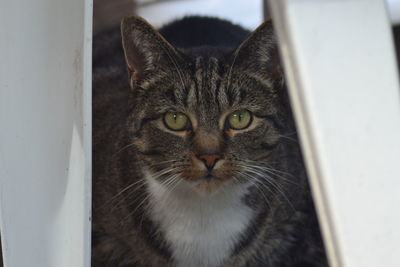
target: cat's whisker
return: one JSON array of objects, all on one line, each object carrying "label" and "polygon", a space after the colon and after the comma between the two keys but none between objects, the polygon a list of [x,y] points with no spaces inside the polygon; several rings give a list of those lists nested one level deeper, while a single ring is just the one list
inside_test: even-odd
[{"label": "cat's whisker", "polygon": [[[174,174],[170,176],[161,184],[161,185],[165,187],[170,192],[168,193],[172,193],[174,189],[181,181],[181,179],[179,179],[180,174]],[[143,201],[145,201],[151,195],[149,194],[150,195],[146,197],[136,208],[130,215],[133,215],[140,207],[144,205]],[[144,215],[145,215],[143,211],[139,225],[140,229],[142,227],[142,223]],[[171,194],[166,194],[166,196],[169,196]],[[170,187],[172,188],[169,188]]]},{"label": "cat's whisker", "polygon": [[172,175],[168,177],[165,181],[160,184],[167,189],[168,189],[171,184],[173,184],[175,180],[176,180],[179,175],[180,174],[172,174]]},{"label": "cat's whisker", "polygon": [[134,143],[131,143],[129,144],[118,150],[118,151],[111,155],[111,157],[113,157],[120,153],[128,148],[132,147],[133,145],[134,147]]},{"label": "cat's whisker", "polygon": [[173,192],[173,191],[178,185],[182,180],[181,178],[180,180],[180,176],[179,174],[175,174],[177,175],[175,176],[173,182],[169,185],[171,185],[171,187],[169,191],[171,192],[169,193]]},{"label": "cat's whisker", "polygon": [[241,49],[239,48],[236,52],[233,59],[232,63],[229,70],[227,84],[227,88],[229,89],[231,81],[233,67],[234,67],[237,57],[239,53],[238,51]]},{"label": "cat's whisker", "polygon": [[252,167],[260,169],[273,173],[278,173],[289,176],[290,177],[295,177],[292,174],[282,171],[269,167],[265,166],[258,166],[252,165]]},{"label": "cat's whisker", "polygon": [[[252,168],[256,170],[257,171],[265,172],[265,174],[270,174],[275,176],[286,182],[292,183],[295,185],[299,185],[293,181],[290,180],[283,176],[279,175],[275,173],[275,169],[270,168],[262,166],[258,166],[245,164],[236,163],[233,165],[238,167],[245,168]],[[288,173],[287,175],[289,175]]]},{"label": "cat's whisker", "polygon": [[182,88],[186,88],[185,82],[184,82],[182,73],[176,61],[169,51],[167,50],[169,49],[164,48],[163,49],[173,64],[177,72],[181,82],[182,86]]},{"label": "cat's whisker", "polygon": [[[177,180],[180,180],[176,178],[180,175],[178,174],[173,174],[168,177],[167,178],[166,180],[161,183],[161,185],[167,188],[168,188],[168,186],[172,184]],[[127,217],[134,214],[144,203],[150,196],[150,194],[146,193],[147,195],[136,207],[134,211],[130,213]],[[169,170],[172,171],[173,169]],[[166,174],[165,172],[164,174]]]},{"label": "cat's whisker", "polygon": [[282,135],[277,135],[279,138],[286,139],[290,141],[292,141],[296,143],[298,143],[298,140],[297,139]]},{"label": "cat's whisker", "polygon": [[[138,186],[133,190],[130,190],[134,185],[129,186],[122,191],[124,192],[121,192],[117,195],[120,195],[128,191],[128,194],[114,205],[113,209],[122,203],[123,203],[124,199],[126,199],[128,198],[136,191],[141,187],[145,185],[147,181],[145,180],[147,179],[141,179],[144,180],[143,183]],[[175,168],[171,167],[169,168],[163,169],[155,174],[155,175],[152,176],[155,178],[157,178],[170,172],[175,171],[180,168]],[[115,195],[114,199],[116,197]]]},{"label": "cat's whisker", "polygon": [[108,200],[104,205],[108,205],[109,204],[118,197],[122,194],[136,185],[138,185],[135,190],[145,185],[146,181],[144,178],[142,178],[135,182],[130,184],[124,188]]},{"label": "cat's whisker", "polygon": [[[241,160],[242,162],[251,164],[251,166],[263,167],[264,168],[272,169],[278,172],[285,174],[289,176],[291,176],[293,175],[287,172],[282,171],[275,169],[272,168],[269,164],[265,162],[261,162],[252,160]],[[277,162],[270,162],[270,164],[275,163]]]},{"label": "cat's whisker", "polygon": [[297,135],[297,132],[295,131],[293,132],[281,134],[281,136],[292,136]]},{"label": "cat's whisker", "polygon": [[[146,193],[146,197],[136,206],[136,208],[125,217],[124,220],[131,216],[131,215],[135,214],[137,210],[139,210],[140,207],[144,205],[147,200],[151,197],[151,194]],[[161,183],[161,185],[167,187],[172,183],[173,183],[178,175],[179,174],[174,174],[170,176],[167,179]]]},{"label": "cat's whisker", "polygon": [[260,165],[260,162],[253,161],[249,160],[243,160],[243,162],[249,163],[252,165],[243,165],[239,163],[237,164],[243,167],[248,166],[262,171],[277,177],[279,179],[297,186],[299,186],[301,185],[292,180],[287,178],[289,177],[294,179],[295,177],[291,174],[287,172],[281,171],[274,168],[263,165]]},{"label": "cat's whisker", "polygon": [[274,179],[270,179],[270,177],[266,175],[259,174],[257,175],[255,171],[254,174],[256,174],[256,180],[258,179],[262,179],[267,182],[273,187],[277,190],[288,203],[292,208],[294,211],[295,209],[289,198],[287,196],[283,189]]},{"label": "cat's whisker", "polygon": [[[109,205],[113,204],[110,209],[112,211],[114,210],[122,204],[123,204],[126,199],[130,197],[133,193],[137,191],[141,188],[147,184],[145,179],[141,179],[141,181],[138,181],[135,183],[136,185],[134,188],[132,184],[127,186],[130,188],[125,188],[124,192],[120,192],[120,193],[116,195],[101,207],[104,208]],[[142,191],[141,196],[143,193]]]},{"label": "cat's whisker", "polygon": [[275,180],[270,178],[273,178],[269,176],[268,177],[267,173],[261,172],[253,168],[251,167],[253,166],[248,166],[246,169],[246,171],[254,174],[258,177],[265,179],[267,182],[271,183],[272,186],[273,184],[272,182]]},{"label": "cat's whisker", "polygon": [[282,195],[282,196],[294,210],[295,210],[294,206],[286,195],[283,188],[276,182],[276,180],[269,176],[265,172],[261,172],[258,170],[253,168],[253,166],[243,165],[237,165],[243,167],[244,169],[244,173],[246,173],[246,172],[254,174],[256,176],[252,176],[255,180],[259,180],[261,179],[266,182],[270,184],[273,188]]},{"label": "cat's whisker", "polygon": [[[288,203],[290,207],[293,211],[297,211],[296,210],[292,204],[289,200],[283,193],[278,190],[276,190],[275,194],[264,182],[263,183],[261,179],[257,177],[253,177],[255,182],[256,182],[264,188],[265,188],[269,191],[275,196],[275,200],[276,200],[280,203],[282,203],[282,199],[279,198],[277,194],[278,193],[280,193]],[[287,210],[286,213],[287,214],[288,214]]]},{"label": "cat's whisker", "polygon": [[[276,200],[280,202],[282,201],[277,197],[277,193],[281,193],[281,194],[283,193],[278,191],[274,186],[275,192],[266,184],[263,182],[262,181],[259,177],[251,175],[246,173],[246,175],[253,183],[253,184],[261,186],[261,188],[264,188],[270,192],[274,198]],[[265,195],[263,194],[265,199],[267,200]],[[271,183],[267,183],[270,185],[271,185]],[[272,206],[269,203],[270,207]],[[262,189],[261,192],[263,192]],[[260,190],[259,187],[258,189]]]},{"label": "cat's whisker", "polygon": [[[111,211],[116,209],[117,208],[125,202],[128,202],[130,197],[142,187],[145,185],[147,185],[147,183],[143,183],[143,185],[136,188],[132,190],[127,191],[126,194],[120,196],[121,198],[111,207]],[[142,196],[147,193],[144,191],[143,191],[138,195],[135,197],[137,198]]]},{"label": "cat's whisker", "polygon": [[145,204],[145,203],[149,198],[150,200],[151,194],[147,194],[142,200],[136,207],[133,211],[128,213],[121,221],[121,223],[125,222],[128,218],[135,214],[138,209]]},{"label": "cat's whisker", "polygon": [[282,175],[276,173],[283,173],[283,174],[288,176],[293,177],[291,174],[284,172],[282,172],[272,168],[257,166],[250,166],[253,168],[260,170],[269,174],[275,176],[281,180],[285,182],[287,182],[297,186],[301,186],[299,184],[293,181]]},{"label": "cat's whisker", "polygon": [[[136,190],[134,190],[130,192],[129,191],[128,195],[122,195],[122,198],[117,201],[110,209],[110,211],[113,211],[117,209],[118,208],[122,208],[124,207],[126,203],[130,202],[130,200],[129,200]],[[144,191],[142,191],[137,194],[135,194],[135,196],[134,200],[137,199],[138,199],[145,195],[147,193]]]},{"label": "cat's whisker", "polygon": [[178,166],[179,167],[168,167],[157,172],[153,174],[152,175],[153,178],[156,179],[164,175],[174,171],[180,170],[186,167],[182,167]]},{"label": "cat's whisker", "polygon": [[[251,176],[247,174],[244,172],[239,173],[239,175],[254,186],[256,187],[256,188],[261,194],[266,202],[266,203],[271,209],[271,204],[267,197],[266,196],[261,188],[255,183],[255,179]],[[264,187],[268,190],[273,194],[273,192],[268,187]]]},{"label": "cat's whisker", "polygon": [[169,163],[181,162],[184,160],[165,160],[167,161],[163,161],[148,165],[148,167],[152,167],[161,165]]}]

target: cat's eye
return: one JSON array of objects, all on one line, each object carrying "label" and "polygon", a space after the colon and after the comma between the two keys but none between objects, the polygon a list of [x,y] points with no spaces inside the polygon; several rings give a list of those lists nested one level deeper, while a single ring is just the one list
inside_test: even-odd
[{"label": "cat's eye", "polygon": [[189,119],[185,114],[178,112],[166,112],[164,116],[164,123],[167,128],[174,131],[181,131],[188,130],[190,123]]},{"label": "cat's eye", "polygon": [[244,129],[248,127],[252,121],[252,114],[247,110],[238,110],[229,114],[227,119],[227,123],[229,127],[235,130],[239,130]]}]

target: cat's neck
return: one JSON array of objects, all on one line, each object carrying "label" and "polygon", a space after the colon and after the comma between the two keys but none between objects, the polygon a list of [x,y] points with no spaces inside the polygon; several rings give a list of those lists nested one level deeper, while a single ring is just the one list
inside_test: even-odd
[{"label": "cat's neck", "polygon": [[159,184],[151,175],[147,174],[148,187],[150,199],[150,205],[149,214],[150,218],[158,224],[169,246],[177,266],[219,266],[223,261],[227,259],[254,217],[254,211],[243,202],[243,197],[247,192],[247,188],[242,185],[228,185],[219,191],[211,195],[203,196],[194,191],[185,181],[182,181],[174,187],[172,191]]}]

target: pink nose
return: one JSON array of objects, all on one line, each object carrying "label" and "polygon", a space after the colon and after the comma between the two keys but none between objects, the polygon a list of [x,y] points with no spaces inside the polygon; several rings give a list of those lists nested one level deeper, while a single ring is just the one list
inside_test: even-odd
[{"label": "pink nose", "polygon": [[204,163],[208,170],[211,170],[215,165],[218,160],[222,158],[222,155],[218,154],[201,154],[196,156]]}]

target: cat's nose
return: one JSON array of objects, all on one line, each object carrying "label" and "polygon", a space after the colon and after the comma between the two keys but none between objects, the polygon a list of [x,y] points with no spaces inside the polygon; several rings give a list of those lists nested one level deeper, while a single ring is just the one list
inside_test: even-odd
[{"label": "cat's nose", "polygon": [[203,162],[209,171],[212,170],[216,163],[216,162],[222,158],[222,155],[218,153],[215,153],[211,154],[198,154],[197,157],[199,159]]}]

